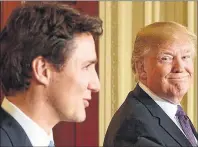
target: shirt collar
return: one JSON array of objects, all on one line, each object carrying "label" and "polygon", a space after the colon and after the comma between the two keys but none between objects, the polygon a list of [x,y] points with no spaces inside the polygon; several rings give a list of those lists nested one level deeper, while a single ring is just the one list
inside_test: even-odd
[{"label": "shirt collar", "polygon": [[50,135],[47,134],[42,128],[26,115],[16,106],[8,100],[5,98],[4,97],[1,107],[15,119],[22,127],[26,133],[31,142],[33,146],[48,146],[51,139],[52,142],[53,140],[53,136],[52,129]]},{"label": "shirt collar", "polygon": [[177,111],[177,105],[175,104],[173,104],[159,97],[154,93],[146,86],[142,83],[140,82],[138,83],[141,88],[157,103],[170,118],[174,119],[175,117],[175,115]]}]

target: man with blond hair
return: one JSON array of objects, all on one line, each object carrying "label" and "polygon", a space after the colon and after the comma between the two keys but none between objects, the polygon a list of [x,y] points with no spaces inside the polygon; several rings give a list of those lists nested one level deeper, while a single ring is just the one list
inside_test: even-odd
[{"label": "man with blond hair", "polygon": [[196,36],[190,32],[183,26],[174,22],[156,22],[145,27],[138,32],[135,42],[132,57],[132,69],[136,76],[138,83],[134,90],[129,93],[125,101],[114,115],[111,121],[106,134],[104,142],[104,147],[144,146],[167,146],[171,147],[180,146],[197,146],[198,135],[190,120],[181,107],[180,103],[184,96],[187,92],[193,80],[193,61],[195,53],[195,48]]}]

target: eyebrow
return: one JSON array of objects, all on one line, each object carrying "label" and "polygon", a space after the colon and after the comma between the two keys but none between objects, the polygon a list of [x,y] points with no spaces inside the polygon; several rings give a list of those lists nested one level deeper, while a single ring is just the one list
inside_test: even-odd
[{"label": "eyebrow", "polygon": [[92,64],[97,64],[98,62],[98,60],[96,59],[91,60],[85,61],[85,64],[89,64],[87,63]]},{"label": "eyebrow", "polygon": [[185,52],[183,53],[192,53],[192,50],[187,49],[183,51]]},{"label": "eyebrow", "polygon": [[[163,51],[159,52],[159,54],[174,54],[174,52],[165,50],[161,50]],[[191,53],[192,51],[193,50],[186,49],[182,51],[184,52],[182,53]]]},{"label": "eyebrow", "polygon": [[170,55],[174,55],[174,53],[170,51],[162,51],[157,54],[158,55],[166,54]]}]

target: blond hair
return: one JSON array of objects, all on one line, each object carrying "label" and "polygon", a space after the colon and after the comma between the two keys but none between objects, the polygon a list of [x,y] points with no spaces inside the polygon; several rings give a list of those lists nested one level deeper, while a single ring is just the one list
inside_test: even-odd
[{"label": "blond hair", "polygon": [[181,39],[181,36],[185,36],[190,43],[192,43],[193,47],[193,51],[195,51],[196,47],[197,38],[196,35],[191,32],[187,30],[187,28],[182,25],[175,22],[169,21],[171,22],[156,22],[145,27],[140,30],[137,35],[135,40],[134,47],[132,54],[132,58],[131,61],[133,73],[134,73],[137,79],[138,80],[136,68],[136,63],[142,59],[151,49],[158,48],[162,45],[169,44],[170,44],[177,40]]}]

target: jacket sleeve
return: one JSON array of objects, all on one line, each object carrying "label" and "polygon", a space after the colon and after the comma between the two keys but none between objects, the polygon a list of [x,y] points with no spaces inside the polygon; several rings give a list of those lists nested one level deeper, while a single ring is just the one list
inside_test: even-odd
[{"label": "jacket sleeve", "polygon": [[163,147],[163,146],[147,138],[143,137],[139,137],[136,143],[132,143],[131,141],[127,140],[117,140],[115,143],[115,147],[119,147],[117,146],[122,147],[148,147],[146,146],[153,147]]},{"label": "jacket sleeve", "polygon": [[1,128],[0,129],[0,147],[12,147],[13,146],[9,137],[7,133]]}]

